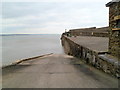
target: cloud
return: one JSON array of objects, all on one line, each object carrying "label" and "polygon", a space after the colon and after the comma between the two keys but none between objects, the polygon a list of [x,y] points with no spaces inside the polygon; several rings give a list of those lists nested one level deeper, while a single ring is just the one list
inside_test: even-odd
[{"label": "cloud", "polygon": [[93,2],[103,2],[104,1],[109,2],[109,0],[2,0],[2,2],[90,2],[88,3]]},{"label": "cloud", "polygon": [[77,28],[86,27],[96,26],[98,27],[103,26],[107,26],[108,24],[108,8],[105,7],[105,1],[96,0],[101,2],[98,3],[98,2],[93,3],[88,1],[89,2],[38,2],[40,3],[32,2],[3,2],[3,13],[2,21],[3,33],[43,33],[60,33],[64,32],[65,29]]}]

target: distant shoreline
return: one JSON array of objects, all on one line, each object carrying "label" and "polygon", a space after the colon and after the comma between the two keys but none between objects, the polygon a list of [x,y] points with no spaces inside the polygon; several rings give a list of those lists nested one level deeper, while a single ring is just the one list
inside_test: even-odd
[{"label": "distant shoreline", "polygon": [[18,36],[25,35],[61,35],[59,34],[0,34],[0,36],[17,36],[20,35]]}]

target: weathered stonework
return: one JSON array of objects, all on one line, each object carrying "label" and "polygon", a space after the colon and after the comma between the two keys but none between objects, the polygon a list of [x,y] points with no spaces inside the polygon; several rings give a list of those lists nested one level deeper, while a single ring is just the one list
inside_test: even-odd
[{"label": "weathered stonework", "polygon": [[120,62],[118,62],[118,59],[108,54],[106,53],[108,52],[100,52],[94,51],[94,50],[80,44],[78,44],[74,41],[69,38],[72,38],[67,36],[67,35],[62,35],[61,42],[62,40],[62,45],[66,54],[71,55],[75,57],[80,58],[80,60],[81,60],[87,64],[91,65],[98,69],[102,70],[106,73],[112,74],[111,75],[119,78],[120,76]]},{"label": "weathered stonework", "polygon": [[109,7],[109,28],[110,26],[109,35],[109,52],[114,56],[118,57],[119,61],[120,59],[120,27],[119,29],[120,26],[118,25],[117,24],[119,19],[120,21],[120,16],[119,18],[120,14],[120,1],[118,0],[117,0],[113,2],[109,2],[109,3],[105,5],[108,7]]}]

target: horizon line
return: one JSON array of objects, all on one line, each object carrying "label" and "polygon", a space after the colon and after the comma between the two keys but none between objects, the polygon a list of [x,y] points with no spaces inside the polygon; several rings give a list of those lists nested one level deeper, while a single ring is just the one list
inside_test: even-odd
[{"label": "horizon line", "polygon": [[[0,34],[0,35],[33,35],[33,34],[29,34],[29,33],[28,34],[11,34],[9,33],[9,34]],[[54,32],[53,34],[55,34]],[[57,32],[56,34],[58,34]],[[37,36],[38,34],[36,34]],[[59,33],[60,34],[60,33]],[[34,34],[35,35],[35,34]]]}]

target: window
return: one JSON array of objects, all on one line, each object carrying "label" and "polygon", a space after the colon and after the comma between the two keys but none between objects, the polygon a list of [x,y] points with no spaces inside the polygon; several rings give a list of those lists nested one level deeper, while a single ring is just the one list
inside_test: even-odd
[{"label": "window", "polygon": [[118,19],[116,23],[116,28],[120,28],[120,19]]}]

